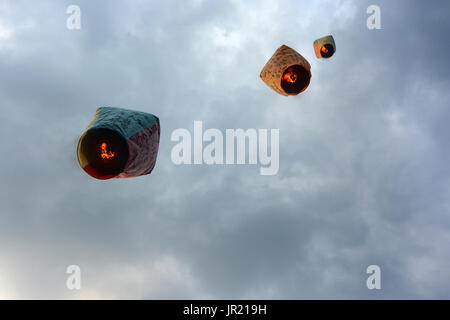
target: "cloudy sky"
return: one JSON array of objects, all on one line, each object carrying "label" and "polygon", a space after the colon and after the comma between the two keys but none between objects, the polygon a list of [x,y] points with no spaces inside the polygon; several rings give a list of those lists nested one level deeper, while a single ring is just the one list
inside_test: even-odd
[{"label": "cloudy sky", "polygon": [[[0,298],[98,298],[179,299],[222,298],[289,299],[322,298],[329,299],[450,298],[450,156],[448,35],[450,31],[449,1],[314,1],[160,1],[48,1],[0,0],[0,137],[2,174],[0,180]],[[77,165],[76,144],[98,106],[119,106],[153,113],[161,119],[162,135],[156,168],[151,175],[130,179],[94,180]],[[194,120],[202,120],[204,128],[276,128],[280,130],[280,167],[277,176],[261,176],[256,165],[175,165],[171,160],[171,133],[179,127],[192,131]],[[271,90],[259,78],[260,71],[274,51],[283,43],[298,50],[311,64],[312,80],[307,90],[298,96],[284,97]],[[337,47],[337,53],[327,61],[315,59],[312,43],[315,39],[333,33]],[[82,290],[66,289],[66,267],[74,264],[81,267]],[[66,9],[71,3],[81,6],[81,30],[66,29]],[[381,7],[381,30],[366,29],[366,8],[372,3]],[[366,268],[373,264],[381,267],[381,290],[366,289]]]}]

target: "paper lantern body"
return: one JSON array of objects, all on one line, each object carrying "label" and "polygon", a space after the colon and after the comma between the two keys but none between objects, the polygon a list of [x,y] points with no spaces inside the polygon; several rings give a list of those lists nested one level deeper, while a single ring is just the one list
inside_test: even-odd
[{"label": "paper lantern body", "polygon": [[160,126],[159,119],[154,115],[147,113],[119,108],[111,107],[99,107],[96,112],[93,119],[79,140],[77,151],[79,164],[86,172],[95,178],[100,179],[135,177],[151,173],[156,163],[156,159],[159,146],[160,132]]},{"label": "paper lantern body", "polygon": [[285,45],[281,45],[272,56],[261,71],[260,76],[263,81],[271,88],[278,93],[285,96],[292,95],[296,95],[306,89],[310,83],[311,75],[311,67],[308,61],[296,51]]},{"label": "paper lantern body", "polygon": [[316,40],[315,40],[313,44],[316,57],[319,58],[329,58],[334,55],[336,51],[336,47],[334,39],[331,34],[327,36],[323,37]]}]

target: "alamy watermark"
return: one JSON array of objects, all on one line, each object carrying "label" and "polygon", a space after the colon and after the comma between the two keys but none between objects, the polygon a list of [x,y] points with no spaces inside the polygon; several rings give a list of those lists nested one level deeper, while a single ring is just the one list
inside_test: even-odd
[{"label": "alamy watermark", "polygon": [[381,289],[381,270],[379,266],[377,265],[371,265],[367,267],[366,272],[366,273],[371,275],[367,278],[366,285],[369,290],[377,289]]},{"label": "alamy watermark", "polygon": [[377,29],[381,29],[381,10],[379,6],[377,5],[371,5],[367,7],[366,13],[370,15],[367,19],[366,21],[366,25],[369,30]]},{"label": "alamy watermark", "polygon": [[81,268],[77,265],[71,265],[67,267],[66,272],[69,275],[66,281],[66,287],[70,290],[80,290],[81,288]]},{"label": "alamy watermark", "polygon": [[70,30],[77,30],[81,29],[81,10],[79,6],[75,5],[69,5],[66,10],[66,13],[71,15],[67,18],[66,23],[66,27]]},{"label": "alamy watermark", "polygon": [[[274,175],[278,173],[279,167],[279,129],[270,129],[270,137],[268,129],[248,129],[244,131],[243,129],[226,129],[224,134],[218,129],[212,128],[208,129],[203,132],[203,121],[194,121],[194,126],[193,137],[188,129],[181,128],[177,129],[172,132],[171,141],[179,142],[172,148],[171,155],[172,162],[177,165],[184,164],[230,165],[237,164],[250,164],[255,165],[260,163],[260,175]],[[269,152],[268,141],[270,138],[270,154]]]},{"label": "alamy watermark", "polygon": [[[79,6],[73,4],[68,6],[66,10],[66,14],[70,14],[66,21],[66,27],[70,30],[77,30],[81,29],[81,10]],[[366,13],[369,15],[366,21],[366,25],[369,30],[381,29],[381,8],[377,5],[369,5],[366,10]]]}]

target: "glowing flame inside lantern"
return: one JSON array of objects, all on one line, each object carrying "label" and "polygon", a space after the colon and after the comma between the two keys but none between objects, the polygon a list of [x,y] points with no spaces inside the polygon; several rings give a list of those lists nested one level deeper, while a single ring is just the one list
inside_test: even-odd
[{"label": "glowing flame inside lantern", "polygon": [[292,67],[289,67],[285,73],[283,74],[282,79],[290,83],[294,83],[297,80],[298,76],[296,72],[294,71]]},{"label": "glowing flame inside lantern", "polygon": [[322,46],[321,49],[322,54],[323,53],[327,53],[329,50],[325,47],[327,46]]},{"label": "glowing flame inside lantern", "polygon": [[115,153],[110,150],[107,149],[107,143],[102,143],[101,146],[101,155],[102,159],[109,159],[115,157]]}]

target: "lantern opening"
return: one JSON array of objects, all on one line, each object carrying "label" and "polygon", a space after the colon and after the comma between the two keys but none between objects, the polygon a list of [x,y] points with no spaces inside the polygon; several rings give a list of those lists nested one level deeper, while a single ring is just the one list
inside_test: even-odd
[{"label": "lantern opening", "polygon": [[108,179],[117,176],[124,170],[128,157],[129,153],[127,141],[118,133],[113,130],[102,128],[89,130],[84,137],[80,140],[78,147],[78,151],[86,160],[87,165],[83,167],[86,172],[92,176],[99,179]]},{"label": "lantern opening", "polygon": [[307,88],[309,84],[311,76],[309,72],[301,65],[292,65],[285,70],[281,78],[281,86],[287,94],[295,95],[301,92]]},{"label": "lantern opening", "polygon": [[335,51],[333,45],[329,44],[325,44],[321,47],[320,52],[322,57],[324,58],[328,58],[332,56],[333,55]]}]

